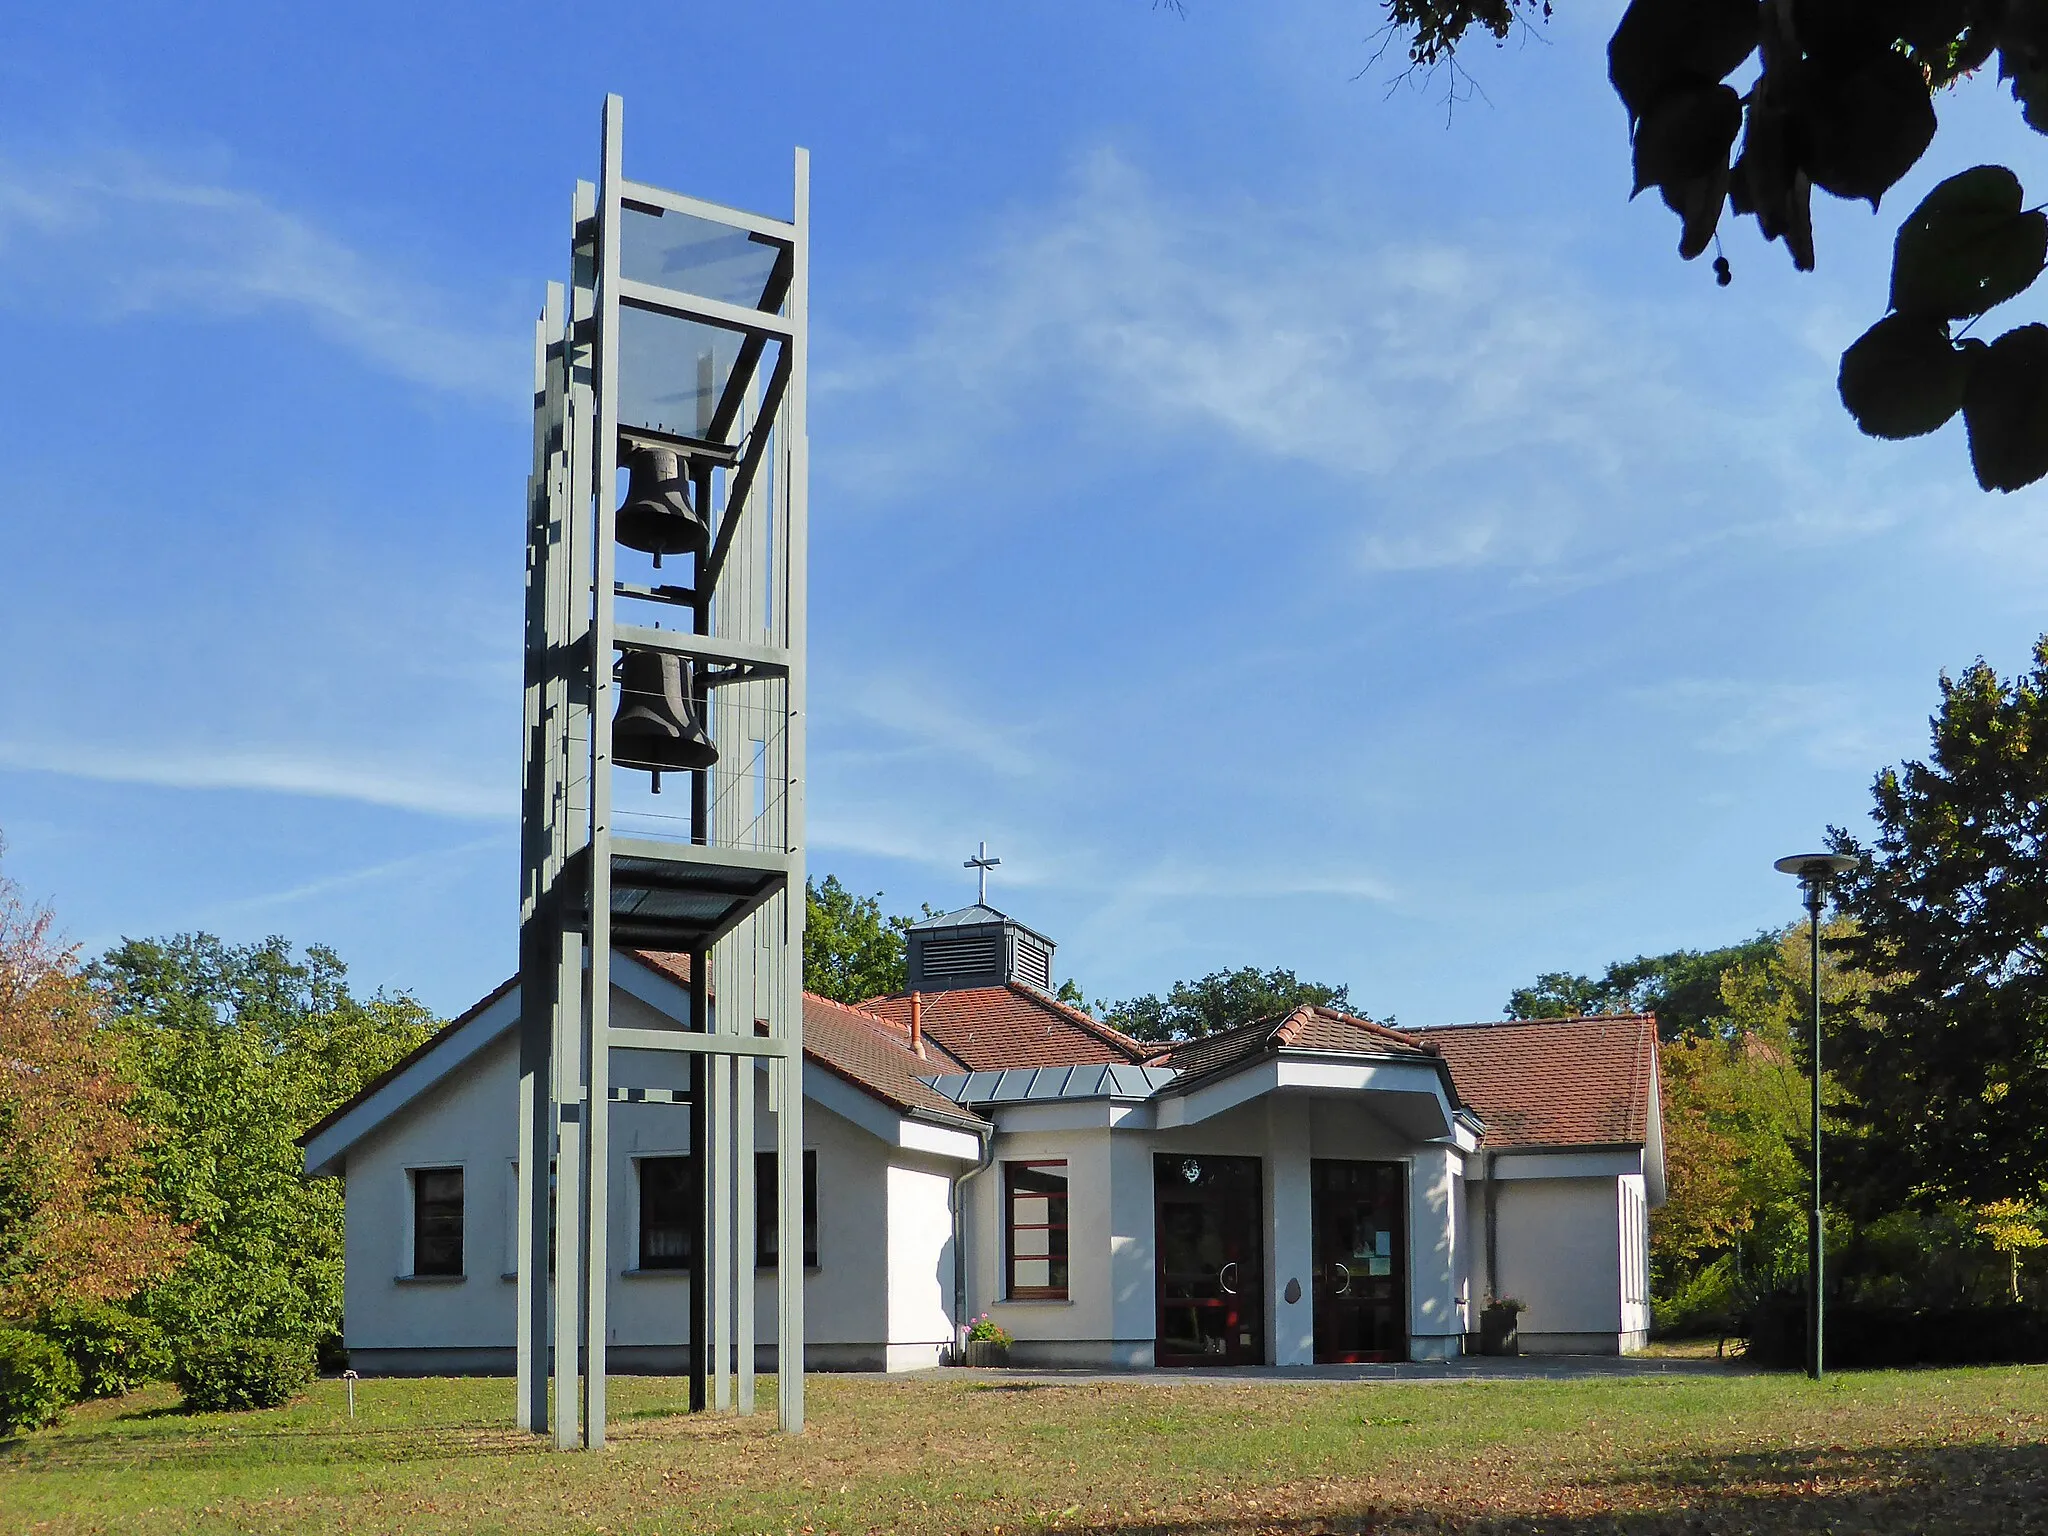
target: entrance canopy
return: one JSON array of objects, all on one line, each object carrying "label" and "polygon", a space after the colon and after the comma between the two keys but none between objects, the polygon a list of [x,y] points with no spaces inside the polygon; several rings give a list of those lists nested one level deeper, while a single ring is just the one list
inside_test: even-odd
[{"label": "entrance canopy", "polygon": [[1415,1142],[1453,1139],[1468,1150],[1476,1146],[1485,1126],[1459,1099],[1446,1063],[1434,1047],[1396,1030],[1326,1008],[1302,1007],[1276,1020],[1265,1020],[1169,1048],[1140,1066],[1112,1064],[936,1075],[925,1080],[956,1103],[985,1111],[996,1106],[1032,1107],[1031,1125],[1043,1129],[1105,1123],[1129,1129],[1168,1129],[1197,1124],[1259,1097],[1275,1093],[1367,1103],[1372,1113]]}]

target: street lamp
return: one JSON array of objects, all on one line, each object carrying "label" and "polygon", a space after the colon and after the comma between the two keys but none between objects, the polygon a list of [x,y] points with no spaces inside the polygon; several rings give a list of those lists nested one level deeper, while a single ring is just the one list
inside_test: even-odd
[{"label": "street lamp", "polygon": [[1817,853],[1788,856],[1774,861],[1776,870],[1799,878],[1810,922],[1812,1023],[1812,1206],[1809,1219],[1808,1311],[1809,1377],[1818,1381],[1823,1375],[1822,1329],[1823,1229],[1821,1154],[1821,1017],[1820,916],[1831,882],[1860,868],[1861,860],[1850,855]]}]

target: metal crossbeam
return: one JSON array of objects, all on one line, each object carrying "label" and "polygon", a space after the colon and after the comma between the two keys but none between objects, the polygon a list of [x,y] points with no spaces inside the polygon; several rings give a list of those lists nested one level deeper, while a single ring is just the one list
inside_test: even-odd
[{"label": "metal crossbeam", "polygon": [[799,225],[639,182],[625,181],[621,189],[622,200],[682,213],[777,240],[795,240],[802,237]]},{"label": "metal crossbeam", "polygon": [[772,676],[786,676],[789,664],[787,649],[672,630],[661,630],[646,626],[621,624],[614,627],[615,647],[661,652],[705,661],[749,664]]},{"label": "metal crossbeam", "polygon": [[610,1035],[612,1047],[618,1049],[661,1051],[724,1056],[787,1059],[794,1055],[789,1042],[771,1038],[732,1035],[720,1033],[702,1034],[655,1029],[613,1028]]}]

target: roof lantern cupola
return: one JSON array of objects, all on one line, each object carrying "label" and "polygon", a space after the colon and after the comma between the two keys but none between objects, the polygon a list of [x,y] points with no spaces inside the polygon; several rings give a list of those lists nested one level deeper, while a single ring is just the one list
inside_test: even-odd
[{"label": "roof lantern cupola", "polygon": [[919,922],[907,928],[908,989],[914,992],[938,992],[1019,982],[1043,992],[1050,992],[1054,942],[983,902]]},{"label": "roof lantern cupola", "polygon": [[1053,941],[987,904],[987,873],[1001,862],[987,853],[985,841],[963,866],[978,872],[978,900],[971,906],[914,923],[906,930],[908,989],[913,993],[958,990],[1019,982],[1043,992],[1051,992],[1052,957],[1056,947]]}]

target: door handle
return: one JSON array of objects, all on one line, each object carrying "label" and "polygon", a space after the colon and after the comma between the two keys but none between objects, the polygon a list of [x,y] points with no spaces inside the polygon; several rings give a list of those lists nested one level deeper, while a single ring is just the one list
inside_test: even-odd
[{"label": "door handle", "polygon": [[1235,1277],[1238,1266],[1237,1261],[1228,1261],[1218,1272],[1219,1286],[1225,1294],[1234,1296],[1238,1294],[1235,1282]]},{"label": "door handle", "polygon": [[1351,1274],[1347,1266],[1341,1262],[1333,1261],[1332,1266],[1339,1276],[1339,1282],[1333,1289],[1332,1295],[1340,1295],[1347,1294],[1351,1280]]}]

